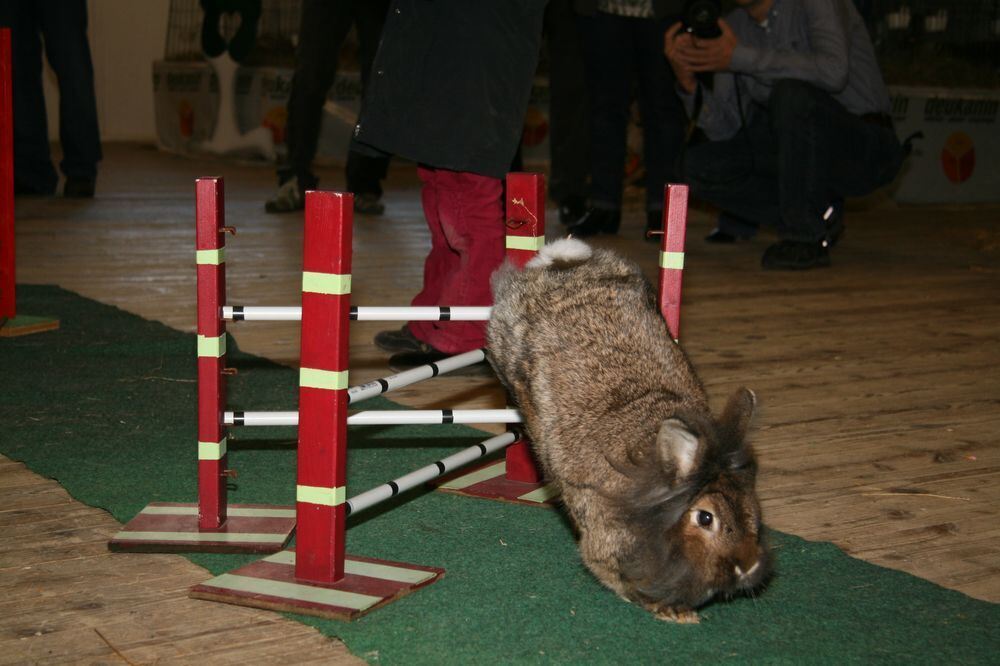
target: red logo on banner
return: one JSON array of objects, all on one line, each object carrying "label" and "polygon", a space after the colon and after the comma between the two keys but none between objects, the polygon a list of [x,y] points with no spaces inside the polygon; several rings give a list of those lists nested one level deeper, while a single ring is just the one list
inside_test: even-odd
[{"label": "red logo on banner", "polygon": [[971,178],[975,165],[975,152],[972,138],[966,132],[956,131],[947,138],[942,149],[941,156],[942,169],[947,178],[954,183],[961,183]]}]

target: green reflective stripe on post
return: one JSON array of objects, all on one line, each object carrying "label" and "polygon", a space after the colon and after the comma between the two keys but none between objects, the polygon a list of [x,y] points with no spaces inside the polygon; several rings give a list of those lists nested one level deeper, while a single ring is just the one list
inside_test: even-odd
[{"label": "green reflective stripe on post", "polygon": [[334,488],[327,488],[301,485],[297,485],[296,499],[300,502],[334,507],[345,503],[346,499],[346,488],[342,486]]},{"label": "green reflective stripe on post", "polygon": [[333,274],[313,272],[303,272],[302,288],[303,292],[317,293],[331,295],[343,295],[351,293],[351,274]]},{"label": "green reflective stripe on post", "polygon": [[533,237],[506,235],[506,249],[513,249],[531,251],[538,251],[544,246],[545,240],[544,236]]},{"label": "green reflective stripe on post", "polygon": [[681,270],[684,266],[684,252],[660,252],[660,267],[666,269],[676,269]]},{"label": "green reflective stripe on post", "polygon": [[198,441],[198,459],[201,460],[215,461],[220,460],[226,455],[227,449],[227,438],[224,437],[220,442],[212,442]]},{"label": "green reflective stripe on post", "polygon": [[197,335],[197,353],[199,357],[207,357],[218,358],[222,356],[226,353],[226,334],[216,337],[210,337],[202,335]]},{"label": "green reflective stripe on post", "polygon": [[342,390],[348,388],[348,371],[332,371],[308,368],[300,368],[300,387],[305,387],[332,390]]},{"label": "green reflective stripe on post", "polygon": [[208,250],[196,250],[196,263],[200,265],[219,265],[225,262],[225,248],[218,248],[220,249]]}]

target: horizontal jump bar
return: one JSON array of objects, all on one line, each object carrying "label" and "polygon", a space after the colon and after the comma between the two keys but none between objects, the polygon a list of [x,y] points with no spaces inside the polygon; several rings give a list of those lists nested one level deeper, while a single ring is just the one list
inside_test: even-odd
[{"label": "horizontal jump bar", "polygon": [[[456,410],[447,409],[443,410],[380,410],[359,412],[348,416],[347,425],[400,425],[423,424],[448,424],[521,423],[520,413],[513,409]],[[294,411],[228,411],[223,413],[223,425],[248,426],[298,426],[299,414]]]},{"label": "horizontal jump bar", "polygon": [[[392,306],[388,307],[365,307],[351,306],[350,311],[350,319],[360,321],[483,321],[489,320],[491,308],[487,306],[459,306],[425,307]],[[222,306],[222,320],[245,321],[301,321],[301,307],[289,306]]]},{"label": "horizontal jump bar", "polygon": [[379,503],[399,494],[472,462],[512,444],[516,439],[515,434],[508,432],[491,438],[396,479],[359,494],[347,500],[347,515],[354,515]]},{"label": "horizontal jump bar", "polygon": [[414,368],[383,378],[349,388],[348,393],[349,404],[353,404],[389,391],[407,386],[443,374],[484,361],[486,357],[485,350],[477,349]]}]

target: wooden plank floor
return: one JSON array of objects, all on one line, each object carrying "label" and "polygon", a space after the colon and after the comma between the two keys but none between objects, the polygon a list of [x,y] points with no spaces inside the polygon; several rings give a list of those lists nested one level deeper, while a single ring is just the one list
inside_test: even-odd
[{"label": "wooden plank floor", "polygon": [[[1000,206],[900,207],[882,199],[848,211],[848,233],[834,253],[834,268],[803,273],[761,272],[758,258],[771,237],[731,247],[711,247],[701,240],[712,224],[707,211],[691,211],[681,336],[717,407],[740,384],[754,388],[762,404],[752,437],[761,458],[760,488],[769,525],[810,539],[831,541],[856,557],[913,574],[982,599],[1000,602],[1000,291]],[[274,187],[272,170],[258,165],[181,158],[134,145],[108,145],[96,200],[79,202],[52,199],[18,200],[18,279],[24,283],[53,283],[186,331],[194,331],[193,179],[205,175],[225,175],[227,219],[239,232],[226,240],[230,304],[296,305],[300,286],[302,224],[300,215],[268,216],[262,204]],[[30,544],[44,545],[58,526],[18,515],[47,482],[18,469],[18,485],[0,516],[17,527],[20,547],[2,555],[0,586],[29,613],[58,613],[63,620],[52,632],[27,635],[18,620],[0,611],[0,663],[21,650],[51,650],[68,662],[85,633],[94,658],[110,654],[92,627],[117,627],[165,596],[174,600],[147,617],[149,632],[114,635],[136,651],[123,653],[132,661],[177,660],[195,639],[173,633],[169,611],[193,624],[221,613],[219,605],[181,601],[183,588],[204,573],[177,556],[135,556],[135,573],[116,586],[92,567],[102,535],[76,553],[68,548],[60,565],[79,591],[112,589],[102,607],[40,596],[32,576],[14,573],[33,565]],[[391,171],[384,217],[355,219],[354,302],[360,305],[406,305],[419,286],[428,241],[412,166],[398,165]],[[444,377],[392,394],[399,402],[424,407],[503,407],[505,398],[495,379]],[[268,616],[295,660],[329,659],[330,644],[276,616],[244,613],[260,640],[260,652],[245,654],[245,661],[276,661],[275,646],[264,637]],[[241,349],[293,366],[299,354],[296,324],[242,323],[230,327]],[[386,374],[385,356],[371,345],[372,334],[387,324],[357,323],[352,329],[352,384]],[[621,236],[598,240],[639,260],[650,277],[655,277],[656,247],[640,240],[641,212],[631,195]],[[89,525],[88,508],[66,509],[66,530]],[[323,170],[325,187],[343,186],[339,170]],[[559,225],[551,218],[549,238],[558,236]]]}]

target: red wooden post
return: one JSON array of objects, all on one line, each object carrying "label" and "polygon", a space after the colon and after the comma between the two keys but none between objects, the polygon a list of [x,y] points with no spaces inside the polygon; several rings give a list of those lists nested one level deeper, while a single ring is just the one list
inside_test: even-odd
[{"label": "red wooden post", "polygon": [[332,583],[344,578],[344,549],[346,518],[346,475],[349,333],[353,207],[353,195],[310,190],[306,195],[303,267],[297,481],[297,524],[295,578],[303,581]]},{"label": "red wooden post", "polygon": [[[522,268],[544,245],[545,181],[541,175],[529,173],[509,173],[506,182],[506,253],[508,260]],[[541,481],[541,476],[535,464],[527,441],[523,437],[506,448],[506,479],[535,484]]]},{"label": "red wooden post", "polygon": [[14,188],[13,141],[12,84],[11,39],[10,28],[1,28],[0,33],[0,325],[4,319],[12,319],[16,316],[15,281]]},{"label": "red wooden post", "polygon": [[663,231],[659,261],[660,271],[658,296],[661,313],[674,340],[679,340],[680,308],[688,202],[688,185],[667,184],[664,191]]},{"label": "red wooden post", "polygon": [[224,472],[227,466],[226,441],[226,430],[222,423],[222,413],[225,408],[225,380],[226,328],[221,316],[221,309],[225,302],[224,209],[224,184],[222,178],[201,178],[196,181],[196,227],[198,370],[198,459],[199,529],[217,529],[223,526],[227,517],[226,479]]}]

